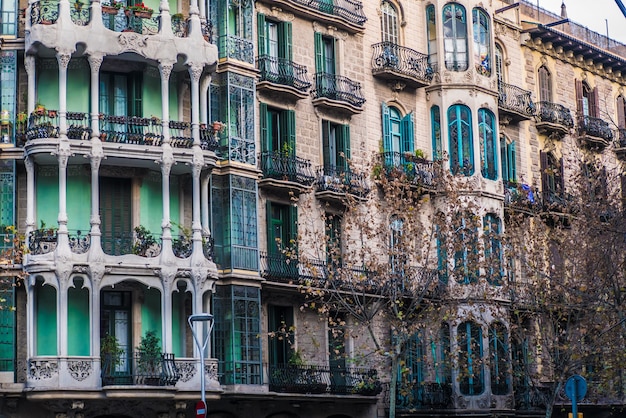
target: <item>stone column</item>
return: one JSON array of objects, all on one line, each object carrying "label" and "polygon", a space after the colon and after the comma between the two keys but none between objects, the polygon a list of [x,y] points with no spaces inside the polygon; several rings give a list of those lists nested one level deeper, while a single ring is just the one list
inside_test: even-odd
[{"label": "stone column", "polygon": [[[25,67],[28,77],[28,85],[27,108],[27,113],[30,114],[34,110],[36,99],[36,63],[35,56],[31,55],[26,55],[24,59],[24,63]],[[30,21],[30,18],[25,20]]]},{"label": "stone column", "polygon": [[67,112],[67,71],[71,56],[71,54],[67,52],[57,53],[57,58],[59,70],[59,136],[62,138],[67,135],[67,118],[66,120]]},{"label": "stone column", "polygon": [[104,58],[100,56],[89,56],[88,60],[90,67],[90,100],[91,114],[90,112],[91,121],[92,137],[93,141],[99,141],[100,134],[99,127],[99,71]]},{"label": "stone column", "polygon": [[163,139],[163,143],[170,143],[170,138],[169,123],[170,119],[169,110],[169,81],[171,73],[173,67],[172,63],[166,63],[162,62],[159,64],[159,68],[161,79],[161,86],[162,108],[162,123]]}]

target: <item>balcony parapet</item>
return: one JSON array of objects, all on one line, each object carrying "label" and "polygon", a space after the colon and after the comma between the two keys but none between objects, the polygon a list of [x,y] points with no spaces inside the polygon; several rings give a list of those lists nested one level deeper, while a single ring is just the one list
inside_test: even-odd
[{"label": "balcony parapet", "polygon": [[613,132],[608,122],[605,121],[600,118],[593,117],[586,115],[579,115],[577,123],[579,138],[584,144],[590,147],[601,148],[601,149],[609,145],[613,138]]},{"label": "balcony parapet", "polygon": [[261,89],[268,89],[279,92],[283,92],[288,94],[297,100],[306,97],[312,83],[308,80],[307,67],[295,63],[287,59],[265,55],[257,57],[257,67],[260,73],[260,78],[256,88]]},{"label": "balcony parapet", "polygon": [[539,191],[534,187],[524,184],[508,182],[504,182],[504,201],[505,209],[523,213],[530,215],[540,212],[542,205]]},{"label": "balcony parapet", "polygon": [[405,83],[408,87],[415,88],[422,87],[430,84],[434,75],[434,71],[428,61],[428,55],[416,51],[412,49],[389,42],[382,42],[373,45],[372,68],[373,75],[386,80],[398,80]]},{"label": "balcony parapet", "polygon": [[334,74],[324,73],[315,73],[316,86],[313,95],[314,99],[313,104],[342,110],[352,114],[360,113],[365,102],[365,98],[361,90],[362,87],[360,83],[353,81],[346,77]]},{"label": "balcony parapet", "polygon": [[125,353],[118,355],[105,354],[102,358],[101,362],[102,366],[101,374],[103,387],[113,385],[137,385],[160,386],[175,386],[181,376],[176,365],[174,354],[167,353],[163,353],[158,356],[147,356],[139,352]]},{"label": "balcony parapet", "polygon": [[317,170],[317,178],[315,184],[317,189],[316,194],[318,197],[323,198],[329,194],[339,198],[340,199],[347,194],[349,194],[357,198],[365,198],[370,191],[365,174],[357,173],[348,168],[332,166],[320,166]]},{"label": "balcony parapet", "polygon": [[513,85],[500,81],[498,83],[498,106],[503,116],[513,122],[518,122],[522,120],[527,120],[535,115],[536,109],[531,97],[531,92],[514,85]]},{"label": "balcony parapet", "polygon": [[384,152],[379,154],[377,163],[373,169],[373,175],[375,179],[380,179],[383,175],[388,179],[398,178],[405,179],[410,184],[414,186],[430,190],[436,189],[436,172],[434,162],[414,155],[410,153],[390,152]]},{"label": "balcony parapet", "polygon": [[571,110],[562,105],[545,101],[541,101],[537,103],[537,114],[536,112],[537,121],[535,125],[539,132],[549,135],[553,137],[560,138],[567,134],[574,125],[574,122],[570,111]]},{"label": "balcony parapet", "polygon": [[397,408],[400,410],[427,409],[444,409],[452,407],[452,386],[448,383],[426,382],[414,382],[410,383],[399,383],[396,392],[396,396]]},{"label": "balcony parapet", "polygon": [[218,38],[219,52],[220,59],[224,58],[233,59],[249,64],[254,64],[254,46],[253,41],[233,35],[223,35]]},{"label": "balcony parapet", "polygon": [[263,180],[261,180],[260,185],[274,189],[288,189],[295,192],[300,193],[312,185],[315,180],[315,176],[312,169],[310,160],[303,159],[294,155],[284,153],[277,151],[266,151],[261,153],[260,160],[261,169],[263,173]]},{"label": "balcony parapet", "polygon": [[350,33],[355,33],[363,31],[367,18],[364,13],[362,1],[354,0],[274,0],[272,3],[286,10],[290,11],[303,17],[321,21],[325,23],[347,31]]}]

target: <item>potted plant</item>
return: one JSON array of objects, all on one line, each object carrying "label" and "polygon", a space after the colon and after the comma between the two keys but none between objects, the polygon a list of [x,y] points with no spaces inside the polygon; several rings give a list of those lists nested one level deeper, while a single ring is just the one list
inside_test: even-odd
[{"label": "potted plant", "polygon": [[223,122],[219,121],[215,121],[213,122],[212,123],[212,127],[215,134],[216,132],[216,134],[223,131],[225,129],[225,125]]},{"label": "potted plant", "polygon": [[103,13],[108,14],[114,14],[112,15],[118,14],[119,10],[123,7],[123,2],[111,1],[111,3],[109,4],[103,4],[101,5],[102,11]]},{"label": "potted plant", "polygon": [[132,249],[133,254],[142,256],[146,256],[154,250],[157,244],[157,241],[153,234],[146,228],[141,225],[134,228],[135,236],[134,243]]},{"label": "potted plant", "polygon": [[162,366],[162,353],[160,345],[160,340],[155,331],[150,330],[141,338],[140,343],[136,348],[138,356],[137,361],[137,374],[139,378],[143,380],[141,383],[154,386],[159,385],[160,381]]},{"label": "potted plant", "polygon": [[176,22],[181,21],[185,18],[184,17],[182,13],[176,13],[171,16],[171,18],[172,22]]},{"label": "potted plant", "polygon": [[124,352],[115,336],[106,334],[108,335],[101,339],[100,347],[101,365],[101,375],[103,380],[103,384],[105,385],[114,383],[114,376],[117,365],[118,367],[122,362],[122,356]]},{"label": "potted plant", "polygon": [[148,7],[142,2],[141,2],[134,5],[126,7],[126,14],[128,17],[131,13],[135,15],[134,16],[142,18],[150,18],[154,10]]},{"label": "potted plant", "polygon": [[35,104],[34,113],[38,116],[42,116],[44,115],[46,111],[46,107],[40,102],[38,102]]}]

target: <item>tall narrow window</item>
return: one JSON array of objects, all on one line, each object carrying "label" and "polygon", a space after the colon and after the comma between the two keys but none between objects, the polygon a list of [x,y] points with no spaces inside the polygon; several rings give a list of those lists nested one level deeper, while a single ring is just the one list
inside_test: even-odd
[{"label": "tall narrow window", "polygon": [[136,73],[128,74],[101,72],[100,77],[99,100],[99,111],[108,115],[125,116],[143,116],[142,111],[142,73]]},{"label": "tall narrow window", "polygon": [[404,370],[399,370],[398,375],[398,383],[409,382],[414,386],[413,390],[421,384],[425,379],[424,361],[425,355],[425,348],[419,331],[411,336],[406,343],[402,365],[400,367]]},{"label": "tall narrow window", "polygon": [[341,217],[335,214],[327,213],[325,221],[326,257],[327,263],[340,265],[342,260],[342,251],[341,228]]},{"label": "tall narrow window", "polygon": [[404,224],[403,219],[395,215],[391,218],[390,225],[390,242],[389,246],[390,264],[393,273],[403,272],[407,256],[406,250],[402,245],[402,239]]},{"label": "tall narrow window", "polygon": [[501,322],[494,322],[489,329],[489,343],[491,390],[494,395],[505,395],[509,393],[509,359],[508,336],[506,328]]},{"label": "tall narrow window", "polygon": [[451,171],[455,174],[462,174],[468,176],[474,174],[472,129],[471,124],[471,111],[466,105],[453,105],[448,110],[448,127],[450,158],[450,165]]},{"label": "tall narrow window", "polygon": [[322,138],[323,158],[325,175],[333,176],[342,173],[348,169],[347,161],[350,159],[350,134],[349,125],[340,125],[323,119],[322,124]]},{"label": "tall narrow window", "polygon": [[503,270],[503,266],[501,242],[501,221],[495,214],[487,214],[484,218],[483,222],[484,246],[485,270],[487,281],[493,285],[502,285]]},{"label": "tall narrow window", "polygon": [[539,97],[541,102],[547,102],[552,103],[552,96],[551,75],[549,70],[545,66],[541,66],[538,70]]},{"label": "tall narrow window", "polygon": [[391,2],[384,0],[381,5],[381,21],[382,41],[391,43],[397,45],[399,44],[398,27],[398,14],[396,9]]},{"label": "tall narrow window", "polygon": [[268,347],[269,351],[268,355],[270,367],[275,366],[280,366],[288,364],[293,354],[293,347],[295,343],[293,331],[294,321],[293,307],[289,306],[284,306],[268,305],[268,329],[270,336],[268,339]]},{"label": "tall narrow window", "polygon": [[[616,100],[617,116],[617,123],[619,128],[622,129],[626,128],[626,99],[623,95],[619,95]],[[624,137],[620,134],[620,140]]]},{"label": "tall narrow window", "polygon": [[337,89],[335,77],[336,71],[336,62],[335,39],[331,37],[325,36],[317,32],[315,34],[315,60],[316,82],[317,97],[326,97],[332,99],[336,98]]},{"label": "tall narrow window", "polygon": [[[599,106],[598,89],[596,88],[592,89],[585,81],[577,80],[576,79],[575,84],[577,103],[577,109],[580,116],[596,118],[599,116]],[[586,119],[584,123],[587,123]]]},{"label": "tall narrow window", "polygon": [[469,213],[457,213],[453,220],[452,225],[454,229],[455,248],[454,259],[454,272],[458,283],[463,284],[475,283],[479,277],[478,248],[478,226],[475,217]]},{"label": "tall narrow window", "polygon": [[282,84],[289,84],[293,83],[292,58],[292,31],[291,22],[278,22],[267,20],[263,14],[259,13],[257,17],[258,43],[258,64],[262,79]]},{"label": "tall narrow window", "polygon": [[101,241],[103,250],[106,254],[113,255],[119,255],[130,249],[132,245],[131,194],[131,179],[125,178],[117,178],[101,177],[99,181],[100,185],[99,192],[100,210],[99,208],[101,223],[100,227],[102,234]]},{"label": "tall narrow window", "polygon": [[467,44],[467,29],[466,12],[464,7],[456,3],[450,3],[444,6],[443,11],[444,47],[446,69],[454,71],[465,71],[468,67]]},{"label": "tall narrow window", "polygon": [[17,0],[3,0],[0,4],[0,11],[1,15],[0,24],[0,35],[9,36],[17,36]]},{"label": "tall narrow window", "polygon": [[437,247],[437,257],[438,279],[441,284],[447,284],[449,276],[448,267],[448,250],[447,246],[448,241],[446,235],[442,231],[440,226],[437,226],[436,230],[436,234],[437,239],[436,243]]},{"label": "tall narrow window", "polygon": [[451,373],[450,342],[450,326],[446,323],[442,323],[437,333],[436,340],[431,340],[431,353],[434,364],[435,382],[440,384],[451,383]]},{"label": "tall narrow window", "polygon": [[545,204],[553,204],[561,202],[564,189],[564,183],[562,159],[557,159],[553,153],[540,152],[540,164],[542,184],[543,199]]},{"label": "tall narrow window", "polygon": [[291,110],[286,110],[269,107],[265,104],[261,102],[260,107],[261,143],[262,150],[273,153],[278,153],[286,157],[295,155],[295,112]]},{"label": "tall narrow window", "polygon": [[428,5],[426,9],[427,27],[428,53],[428,61],[431,66],[436,66],[438,58],[437,33],[436,26],[436,14],[434,5]]},{"label": "tall narrow window", "polygon": [[478,123],[479,141],[481,156],[481,173],[483,177],[492,180],[496,180],[498,176],[497,161],[497,148],[495,118],[492,112],[486,109],[478,109]]},{"label": "tall narrow window", "polygon": [[267,201],[267,244],[268,252],[272,254],[282,254],[282,250],[286,248],[294,248],[297,244],[297,206],[280,204],[275,202]]},{"label": "tall narrow window", "polygon": [[443,146],[441,132],[441,114],[439,106],[436,105],[431,107],[431,130],[433,153],[433,161],[441,160],[443,157]]},{"label": "tall narrow window", "polygon": [[495,67],[496,75],[498,83],[505,81],[504,66],[503,67],[504,59],[504,54],[502,48],[499,44],[495,44]]},{"label": "tall narrow window", "polygon": [[482,336],[482,330],[480,326],[472,322],[468,321],[459,325],[457,335],[457,340],[459,355],[458,365],[459,367],[459,379],[460,393],[463,395],[478,395],[482,393],[484,389],[483,345]]},{"label": "tall narrow window", "polygon": [[490,19],[488,15],[484,10],[475,7],[472,12],[473,24],[474,54],[474,61],[475,67],[479,74],[490,76],[491,74],[491,58]]},{"label": "tall narrow window", "polygon": [[513,183],[517,182],[516,159],[516,145],[515,141],[511,141],[502,134],[500,137],[500,150],[502,169],[502,177],[505,182]]}]

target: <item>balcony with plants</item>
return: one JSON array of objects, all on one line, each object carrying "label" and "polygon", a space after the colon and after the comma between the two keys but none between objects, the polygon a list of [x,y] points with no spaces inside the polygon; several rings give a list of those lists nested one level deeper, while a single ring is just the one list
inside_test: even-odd
[{"label": "balcony with plants", "polygon": [[498,104],[501,121],[518,122],[531,119],[536,113],[536,107],[532,99],[532,93],[517,86],[500,81],[498,83]]},{"label": "balcony with plants", "polygon": [[353,34],[363,31],[367,18],[364,13],[362,1],[354,0],[276,0],[268,2],[304,18],[319,21],[324,24],[333,26]]},{"label": "balcony with plants", "polygon": [[307,68],[288,59],[269,55],[262,55],[257,58],[257,67],[260,73],[259,83],[257,85],[257,90],[266,90],[285,95],[288,98],[296,100],[307,97],[311,84],[308,77]]},{"label": "balcony with plants", "polygon": [[578,117],[577,124],[577,128],[579,139],[582,143],[584,145],[590,148],[602,149],[609,145],[613,139],[613,131],[609,123],[600,118],[580,114]]},{"label": "balcony with plants", "polygon": [[536,115],[537,119],[535,125],[538,131],[553,138],[561,138],[568,133],[574,125],[574,122],[570,111],[571,110],[562,105],[545,101],[541,101],[537,103],[537,111]]},{"label": "balcony with plants", "polygon": [[542,206],[541,199],[539,192],[535,187],[525,184],[514,182],[505,181],[504,186],[504,200],[505,210],[531,215],[539,212]]},{"label": "balcony with plants", "polygon": [[435,189],[437,176],[435,163],[426,159],[423,151],[418,149],[411,153],[403,153],[395,151],[391,151],[380,153],[377,158],[372,170],[372,177],[379,182],[382,180],[388,181],[397,180],[415,187],[426,192],[431,191]]},{"label": "balcony with plants", "polygon": [[337,110],[345,112],[352,115],[359,113],[363,110],[363,105],[365,102],[365,98],[362,92],[362,88],[361,84],[343,76],[323,72],[315,74],[315,88],[313,92],[313,105],[328,108],[332,110]]},{"label": "balcony with plants", "polygon": [[279,192],[292,193],[298,195],[306,190],[312,185],[315,180],[315,175],[310,160],[304,159],[295,155],[294,151],[265,151],[261,153],[260,162],[263,177],[258,186]]},{"label": "balcony with plants", "polygon": [[415,88],[423,87],[429,85],[434,75],[434,71],[428,60],[428,55],[416,51],[412,49],[389,42],[381,42],[373,45],[372,68],[372,74],[378,78],[383,80],[392,81],[403,83],[408,87]]}]

